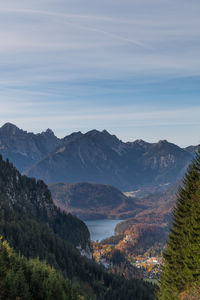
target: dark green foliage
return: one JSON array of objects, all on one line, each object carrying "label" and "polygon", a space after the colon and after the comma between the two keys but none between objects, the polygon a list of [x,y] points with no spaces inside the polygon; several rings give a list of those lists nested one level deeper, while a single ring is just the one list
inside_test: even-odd
[{"label": "dark green foliage", "polygon": [[[169,239],[167,249],[164,254],[164,269],[161,278],[161,284],[160,299],[166,300],[179,299],[180,293],[186,293],[190,290],[198,290],[200,286],[200,151],[188,169],[188,171],[183,181],[183,187],[179,189],[179,193],[177,199],[176,207],[174,211],[173,218],[172,227],[169,235]],[[197,295],[200,299],[200,294]]]},{"label": "dark green foliage", "polygon": [[20,215],[23,218],[22,214],[29,218],[48,224],[48,227],[52,229],[53,232],[57,234],[62,238],[70,242],[76,246],[80,245],[84,248],[88,245],[89,237],[89,232],[85,224],[80,220],[72,215],[61,212],[53,203],[50,192],[44,182],[40,180],[36,181],[35,179],[22,176],[8,161],[4,162],[0,155],[0,190],[1,208],[0,212],[1,216],[1,220],[4,219],[4,214],[7,221],[9,213],[10,218],[9,222],[13,218],[12,213],[16,216],[16,214]]},{"label": "dark green foliage", "polygon": [[[101,300],[108,299],[153,299],[154,289],[150,284],[147,284],[142,281],[127,281],[122,277],[113,275],[108,273],[93,261],[81,256],[75,246],[80,245],[85,249],[90,247],[88,228],[80,220],[70,215],[66,215],[54,206],[49,190],[43,182],[28,178],[20,174],[11,164],[0,159],[0,233],[9,243],[15,250],[28,258],[38,258],[45,261],[56,269],[62,271],[63,276],[69,278],[73,285],[88,299],[96,299]],[[29,297],[30,289],[26,287],[26,282],[29,275],[25,273],[26,269],[26,261],[23,267],[15,270],[10,278],[7,287],[8,294],[1,299],[15,299],[14,293],[17,291],[22,295],[20,299],[32,299]],[[51,275],[53,271],[43,264],[42,270],[40,273],[40,265],[38,261],[39,266],[34,274],[32,278],[34,286],[38,285],[38,289],[42,291],[50,282],[54,287],[54,281],[52,275],[43,281],[37,279],[38,273],[43,275],[43,271],[47,268]],[[61,274],[57,273],[55,280],[56,284],[55,289],[62,290],[63,280]],[[45,298],[43,293],[43,296],[38,295],[35,299],[66,299],[54,294],[54,298]],[[30,259],[28,265],[33,264],[35,268],[38,264]],[[0,272],[6,272],[6,268],[3,264]],[[124,297],[125,292],[131,294],[131,298]],[[20,256],[20,262],[27,259]],[[142,298],[137,297],[138,294],[143,295]]]},{"label": "dark green foliage", "polygon": [[44,262],[42,262],[38,259],[31,259],[27,260],[24,256],[16,255],[14,251],[10,248],[6,242],[2,242],[2,239],[0,239],[0,298],[3,299],[40,300],[52,300],[56,299],[63,300],[74,300],[79,299],[78,293],[73,289],[69,281],[70,280],[65,279],[62,274],[49,266]]},{"label": "dark green foliage", "polygon": [[119,276],[118,280],[113,281],[113,288],[108,291],[103,299],[106,300],[119,300],[123,299],[130,300],[145,300],[149,299],[154,300],[156,295],[152,295],[154,294],[148,292],[148,285],[141,281],[133,280],[125,281],[122,285],[122,283]]}]

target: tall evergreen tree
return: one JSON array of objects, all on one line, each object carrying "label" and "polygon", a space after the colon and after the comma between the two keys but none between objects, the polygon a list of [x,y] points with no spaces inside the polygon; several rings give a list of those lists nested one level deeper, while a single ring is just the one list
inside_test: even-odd
[{"label": "tall evergreen tree", "polygon": [[176,206],[174,210],[172,224],[167,245],[167,248],[164,253],[164,266],[161,278],[159,299],[165,300],[186,299],[184,296],[194,294],[195,299],[200,299],[200,222],[200,151],[199,151],[189,167],[183,181],[183,187],[180,188],[178,193]]}]

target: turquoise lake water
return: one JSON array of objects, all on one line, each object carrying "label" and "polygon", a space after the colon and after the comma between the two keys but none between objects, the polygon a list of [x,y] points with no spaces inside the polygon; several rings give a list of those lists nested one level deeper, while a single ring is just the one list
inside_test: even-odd
[{"label": "turquoise lake water", "polygon": [[113,235],[114,235],[114,230],[117,224],[123,221],[124,220],[118,220],[106,219],[104,220],[92,220],[84,221],[88,228],[90,232],[91,238],[91,240],[96,241],[100,241],[104,239]]}]

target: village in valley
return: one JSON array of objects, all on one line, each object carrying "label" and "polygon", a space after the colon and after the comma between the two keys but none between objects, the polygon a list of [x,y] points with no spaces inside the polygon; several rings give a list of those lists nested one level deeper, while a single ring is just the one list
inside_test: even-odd
[{"label": "village in valley", "polygon": [[[161,270],[163,263],[163,258],[160,254],[153,256],[149,255],[146,253],[143,255],[136,255],[138,256],[130,255],[126,256],[126,262],[127,260],[131,267],[132,266],[134,270],[138,268],[138,273],[147,281],[151,281],[155,283],[156,283],[160,276]],[[117,263],[120,267],[120,263],[122,266],[124,262],[124,257],[118,248],[117,250],[116,250],[113,245],[104,245],[100,242],[92,242],[93,248],[93,256],[96,261],[100,264],[101,264],[107,269],[113,270],[114,266]],[[123,275],[127,276],[126,275],[126,271],[124,271],[124,268],[120,268],[123,269]],[[117,256],[117,261],[116,259]]]},{"label": "village in valley", "polygon": [[163,263],[163,259],[162,256],[148,257],[141,256],[137,256],[136,259],[137,260],[133,263],[131,263],[139,269],[142,269],[144,272],[144,278],[147,279],[159,279],[159,278],[161,271],[161,267]]}]

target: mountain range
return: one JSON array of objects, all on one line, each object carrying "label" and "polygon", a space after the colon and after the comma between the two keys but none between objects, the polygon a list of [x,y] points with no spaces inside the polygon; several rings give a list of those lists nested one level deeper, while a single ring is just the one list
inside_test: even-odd
[{"label": "mountain range", "polygon": [[48,183],[52,183],[65,182],[69,183],[80,182],[88,182],[106,184],[110,184],[124,191],[130,191],[138,189],[142,187],[149,188],[150,191],[158,186],[160,190],[165,189],[182,177],[198,146],[191,146],[184,149],[163,139],[157,143],[148,143],[142,140],[137,140],[133,142],[123,142],[114,135],[112,135],[105,130],[101,131],[93,130],[86,133],[76,132],[60,139],[55,136],[52,130],[48,129],[44,132],[37,134],[27,132],[10,123],[7,123],[0,128],[0,152],[4,158],[8,158],[23,174],[43,180]]}]

